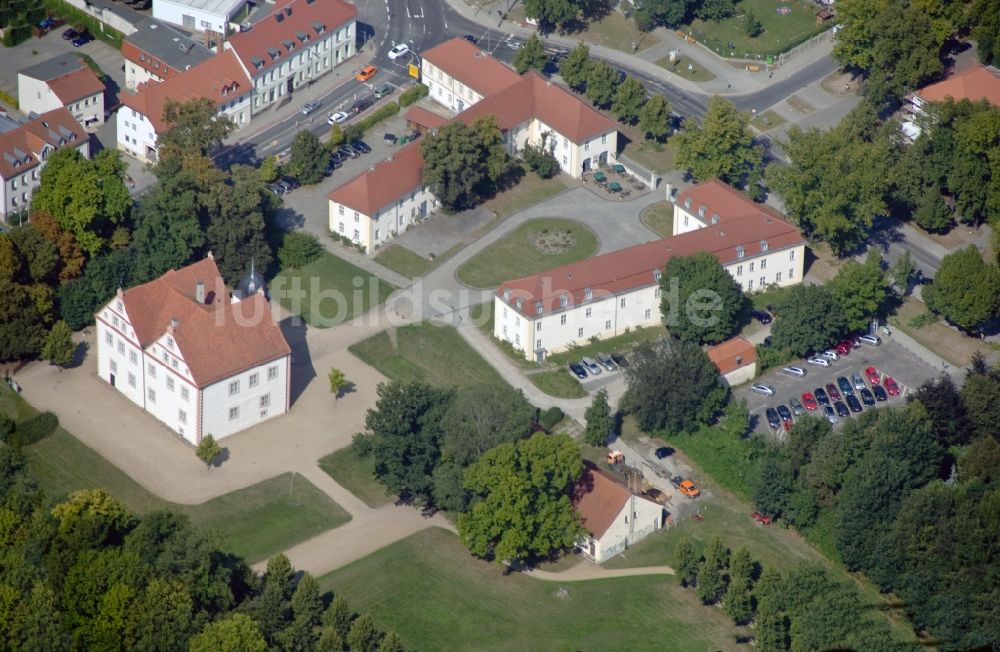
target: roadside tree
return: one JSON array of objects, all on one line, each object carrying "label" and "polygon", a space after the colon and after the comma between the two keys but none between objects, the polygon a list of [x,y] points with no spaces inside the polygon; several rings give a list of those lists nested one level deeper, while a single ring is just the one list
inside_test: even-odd
[{"label": "roadside tree", "polygon": [[581,41],[561,62],[559,66],[559,72],[563,79],[573,90],[580,91],[586,86],[588,75],[592,64],[589,53],[589,47]]},{"label": "roadside tree", "polygon": [[258,172],[261,182],[266,184],[273,182],[278,178],[279,172],[279,165],[277,156],[266,156],[261,162]]},{"label": "roadside tree", "polygon": [[533,33],[524,43],[515,56],[513,62],[514,68],[519,74],[523,74],[530,70],[543,70],[548,60],[548,56],[544,50],[542,42],[537,33]]},{"label": "roadside tree", "polygon": [[890,267],[889,272],[897,291],[902,298],[909,294],[911,283],[917,275],[918,269],[914,260],[909,250],[905,250]]},{"label": "roadside tree", "polygon": [[1000,315],[1000,270],[997,266],[984,262],[981,254],[975,246],[971,246],[947,255],[942,259],[933,283],[923,289],[923,298],[929,308],[942,315],[950,322],[969,333],[976,333],[988,322]]},{"label": "roadside tree", "polygon": [[296,133],[291,146],[291,153],[290,166],[302,184],[310,185],[317,183],[323,179],[330,156],[330,152],[322,143],[316,135],[306,128]]},{"label": "roadside tree", "polygon": [[229,177],[230,183],[222,182],[217,185],[212,195],[213,201],[207,208],[209,219],[205,232],[207,248],[213,253],[220,272],[227,283],[234,285],[252,268],[265,272],[272,262],[272,252],[266,237],[267,233],[262,196],[265,191],[255,169],[244,165],[233,165]]},{"label": "roadside tree", "polygon": [[235,129],[235,125],[229,118],[219,115],[213,100],[206,98],[196,98],[183,102],[179,102],[169,99],[164,104],[162,120],[169,126],[166,132],[158,138],[158,148],[160,160],[196,157],[205,157],[221,144],[224,139]]},{"label": "roadside tree", "polygon": [[587,76],[587,83],[586,93],[588,98],[598,107],[603,108],[609,106],[615,97],[615,92],[618,76],[616,71],[605,60],[599,60],[590,64]]},{"label": "roadside tree", "polygon": [[827,287],[818,285],[795,285],[783,294],[776,306],[780,316],[772,325],[773,346],[779,349],[785,349],[795,356],[804,356],[812,352],[824,350],[842,334],[846,325],[838,304],[832,293]]},{"label": "roadside tree", "polygon": [[651,99],[642,106],[639,116],[639,125],[648,137],[658,142],[662,142],[670,135],[671,127],[671,105],[661,94],[654,94]]},{"label": "roadside tree", "polygon": [[882,266],[881,254],[874,248],[870,248],[863,265],[851,259],[845,262],[829,285],[830,290],[841,309],[847,329],[853,331],[866,331],[873,317],[882,317],[891,294]]},{"label": "roadside tree", "polygon": [[586,422],[585,439],[589,444],[601,447],[606,445],[614,427],[614,420],[608,398],[607,389],[601,388],[595,395],[591,405],[586,409],[584,417]]},{"label": "roadside tree", "polygon": [[697,182],[716,177],[735,187],[744,188],[753,195],[757,195],[756,186],[759,179],[763,158],[763,148],[754,144],[748,116],[740,113],[732,103],[716,95],[708,100],[707,114],[701,124],[691,118],[685,119],[683,129],[674,135],[671,140],[677,152],[677,167],[688,171]]},{"label": "roadside tree", "polygon": [[631,125],[635,124],[640,118],[643,107],[648,102],[646,89],[638,79],[628,76],[616,89],[612,106],[612,110],[621,122]]},{"label": "roadside tree", "polygon": [[562,29],[577,18],[579,11],[579,5],[569,0],[526,0],[523,4],[526,17],[539,21],[539,30],[547,34],[557,28]]},{"label": "roadside tree", "polygon": [[717,343],[729,338],[736,329],[748,320],[750,305],[739,284],[721,265],[713,254],[700,252],[689,256],[674,256],[669,259],[659,281],[661,292],[660,312],[663,322],[674,336],[680,339],[700,343]]}]

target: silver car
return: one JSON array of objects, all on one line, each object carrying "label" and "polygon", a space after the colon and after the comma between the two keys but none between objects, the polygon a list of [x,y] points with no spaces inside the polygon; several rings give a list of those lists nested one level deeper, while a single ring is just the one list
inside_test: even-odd
[{"label": "silver car", "polygon": [[851,377],[852,382],[855,389],[859,391],[862,390],[867,389],[867,385],[864,380],[862,376],[858,373],[853,373]]},{"label": "silver car", "polygon": [[831,363],[829,359],[817,355],[807,359],[807,363],[816,366],[827,368],[831,366]]},{"label": "silver car", "polygon": [[609,371],[614,371],[617,369],[617,365],[611,357],[603,352],[596,353],[596,359],[599,364],[605,369]]},{"label": "silver car", "polygon": [[799,377],[804,377],[807,373],[805,369],[801,367],[797,366],[790,365],[783,367],[782,371],[787,374],[792,376]]},{"label": "silver car", "polygon": [[775,388],[770,385],[762,383],[758,383],[751,386],[750,388],[752,392],[766,396],[773,396],[775,393]]},{"label": "silver car", "polygon": [[805,414],[805,410],[802,405],[798,398],[793,397],[789,401],[789,406],[795,416],[800,416]]},{"label": "silver car", "polygon": [[594,375],[595,376],[601,374],[601,367],[593,359],[588,357],[583,357],[581,363],[590,375]]}]

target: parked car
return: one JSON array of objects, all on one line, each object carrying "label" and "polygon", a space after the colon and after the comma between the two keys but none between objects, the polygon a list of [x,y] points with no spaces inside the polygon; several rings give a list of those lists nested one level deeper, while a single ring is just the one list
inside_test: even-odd
[{"label": "parked car", "polygon": [[807,373],[805,369],[801,367],[792,365],[787,366],[783,367],[782,371],[787,374],[792,376],[799,377],[804,377]]},{"label": "parked car", "polygon": [[878,385],[880,382],[880,377],[879,373],[875,367],[870,366],[865,369],[865,375],[872,386]]},{"label": "parked car", "polygon": [[788,407],[782,404],[776,407],[778,414],[784,422],[789,423],[793,422],[792,414]]},{"label": "parked car", "polygon": [[672,448],[666,447],[660,447],[655,450],[654,454],[657,459],[664,459],[670,456],[673,452]]},{"label": "parked car", "polygon": [[339,156],[331,155],[328,161],[325,173],[328,176],[332,174],[334,170],[342,167],[342,160]]},{"label": "parked car", "polygon": [[837,378],[837,385],[842,393],[846,396],[854,394],[854,389],[852,385],[846,377],[842,376]]},{"label": "parked car", "polygon": [[831,362],[827,358],[818,356],[814,356],[807,359],[807,363],[816,366],[827,368],[831,366]]},{"label": "parked car", "polygon": [[306,102],[303,106],[301,110],[301,115],[309,115],[319,109],[320,105],[318,102]]},{"label": "parked car", "polygon": [[835,401],[834,406],[838,416],[842,418],[850,416],[850,410],[844,402],[840,401]]},{"label": "parked car", "polygon": [[825,406],[830,404],[830,400],[826,392],[823,388],[816,388],[813,393],[818,403]]},{"label": "parked car", "polygon": [[832,424],[839,423],[839,418],[832,406],[826,405],[824,407],[824,414],[829,422]]},{"label": "parked car", "polygon": [[387,55],[390,60],[395,60],[399,58],[404,56],[410,52],[410,49],[408,45],[404,43],[398,43],[392,47],[389,51]]},{"label": "parked car", "polygon": [[837,354],[841,356],[845,356],[849,354],[853,349],[852,345],[848,342],[839,342],[833,347]]},{"label": "parked car", "polygon": [[802,399],[805,409],[810,411],[818,409],[818,403],[816,399],[812,393],[806,392],[801,395]]},{"label": "parked car", "polygon": [[867,335],[861,335],[858,339],[862,344],[866,344],[872,346],[877,346],[881,344],[881,338],[876,335],[865,334]]},{"label": "parked car", "polygon": [[846,397],[847,403],[851,411],[857,413],[863,410],[861,403],[856,396],[850,395]]},{"label": "parked car", "polygon": [[282,179],[277,179],[272,185],[282,188],[282,194],[287,194],[291,193],[294,188],[291,184],[286,181]]},{"label": "parked car", "polygon": [[289,175],[282,175],[279,179],[289,185],[292,189],[296,189],[302,186],[297,178],[293,176]]},{"label": "parked car", "polygon": [[78,38],[80,34],[76,29],[72,28],[68,28],[61,35],[63,40],[72,40]]},{"label": "parked car", "polygon": [[825,388],[827,393],[832,401],[837,401],[843,399],[836,385],[832,383],[828,383]]},{"label": "parked car", "polygon": [[773,429],[779,428],[781,424],[781,420],[776,410],[773,408],[768,407],[765,411],[765,416],[769,426]]},{"label": "parked car", "polygon": [[690,498],[697,498],[700,494],[700,490],[691,480],[685,479],[677,487],[682,494]]},{"label": "parked car", "polygon": [[751,515],[752,519],[761,525],[769,525],[771,522],[771,518],[764,514],[760,512],[753,512]]},{"label": "parked car", "polygon": [[464,34],[461,38],[465,40],[474,45],[478,42],[477,38],[472,35],[468,34]]},{"label": "parked car", "polygon": [[832,362],[838,360],[840,356],[836,350],[830,349],[819,354],[819,356],[825,357]]},{"label": "parked car", "polygon": [[328,117],[328,124],[339,124],[345,122],[349,117],[348,113],[341,111],[331,112]]},{"label": "parked car", "polygon": [[766,325],[772,322],[772,317],[767,311],[761,310],[752,310],[752,316],[762,324]]},{"label": "parked car", "polygon": [[612,353],[611,355],[612,359],[618,367],[623,369],[628,367],[628,361],[625,355],[620,353]]},{"label": "parked car", "polygon": [[350,142],[350,146],[363,154],[371,153],[372,149],[368,144],[363,141],[359,139],[355,139]]},{"label": "parked car", "polygon": [[372,78],[377,72],[377,68],[372,65],[366,65],[354,76],[357,81],[365,82]]},{"label": "parked car", "polygon": [[588,374],[584,368],[579,364],[574,362],[569,364],[569,368],[571,372],[579,379],[586,379]]},{"label": "parked car", "polygon": [[360,153],[348,144],[342,144],[337,151],[342,157],[347,158],[358,158],[360,155]]},{"label": "parked car", "polygon": [[589,357],[582,358],[581,363],[585,368],[589,374],[595,376],[601,374],[601,370],[600,366],[596,362],[596,361]]},{"label": "parked car", "polygon": [[285,194],[285,190],[284,187],[280,186],[275,183],[270,183],[265,186],[268,190],[279,196]]},{"label": "parked car", "polygon": [[600,352],[595,355],[597,362],[608,371],[615,371],[617,368],[617,366],[613,359],[609,355]]},{"label": "parked car", "polygon": [[507,44],[511,49],[518,50],[524,47],[524,42],[512,39],[508,39]]},{"label": "parked car", "polygon": [[890,376],[885,376],[882,381],[882,384],[889,396],[896,396],[900,395],[900,389],[896,381]]},{"label": "parked car", "polygon": [[880,402],[888,400],[888,396],[885,389],[882,385],[872,385],[872,392],[876,400]]},{"label": "parked car", "polygon": [[800,416],[806,413],[801,402],[797,398],[793,397],[789,401],[789,406],[792,412],[796,416]]},{"label": "parked car", "polygon": [[374,96],[379,99],[386,97],[393,92],[394,88],[391,84],[387,83],[382,83],[373,93]]},{"label": "parked car", "polygon": [[860,390],[860,396],[863,403],[866,407],[870,407],[874,406],[876,401],[874,396],[871,390],[867,388]]},{"label": "parked car", "polygon": [[74,47],[80,47],[92,41],[94,37],[88,32],[84,30],[74,39],[71,42]]},{"label": "parked car", "polygon": [[356,114],[360,113],[371,107],[375,103],[375,98],[372,96],[366,96],[355,101],[350,108],[350,112]]},{"label": "parked car", "polygon": [[395,134],[389,133],[385,133],[383,136],[383,140],[385,144],[390,145],[396,145],[398,142],[398,138]]},{"label": "parked car", "polygon": [[762,383],[756,383],[750,387],[752,392],[766,396],[772,396],[775,394],[775,390],[773,386]]},{"label": "parked car", "polygon": [[864,378],[858,373],[856,372],[851,375],[851,379],[853,386],[856,391],[859,391],[867,388]]}]

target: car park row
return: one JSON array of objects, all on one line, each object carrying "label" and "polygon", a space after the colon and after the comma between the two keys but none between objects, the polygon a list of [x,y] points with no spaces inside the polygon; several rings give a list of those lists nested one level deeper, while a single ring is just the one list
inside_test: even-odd
[{"label": "car park row", "polygon": [[584,380],[589,376],[596,376],[601,374],[603,370],[613,372],[627,367],[628,363],[627,359],[622,353],[614,353],[610,355],[602,352],[596,354],[595,358],[585,356],[578,362],[572,362],[568,365],[570,373],[580,380]]}]

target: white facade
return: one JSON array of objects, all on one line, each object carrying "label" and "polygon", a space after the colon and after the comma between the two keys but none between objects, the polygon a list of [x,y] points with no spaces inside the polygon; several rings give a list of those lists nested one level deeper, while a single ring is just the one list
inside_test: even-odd
[{"label": "white facade", "polygon": [[104,123],[105,119],[104,96],[103,90],[84,97],[79,98],[64,105],[62,101],[51,88],[48,81],[37,79],[19,72],[18,77],[18,102],[20,110],[26,114],[35,113],[40,115],[65,106],[81,126],[86,127],[97,126]]},{"label": "white facade", "polygon": [[459,113],[483,99],[482,95],[425,59],[421,63],[421,81],[428,86],[430,98],[454,112]]},{"label": "white facade", "polygon": [[574,178],[581,178],[583,173],[617,161],[617,129],[612,129],[577,143],[535,117],[514,127],[508,138],[508,153],[514,154],[528,144],[535,146],[541,145],[544,136],[546,146],[555,157],[563,172]]},{"label": "white facade", "polygon": [[201,32],[208,31],[225,34],[230,22],[243,8],[246,4],[245,0],[154,0],[152,9],[154,18],[183,27],[188,30]]},{"label": "white facade", "polygon": [[599,537],[587,536],[578,543],[577,547],[583,554],[597,563],[601,563],[619,554],[662,527],[663,521],[663,506],[640,496],[632,495],[622,507],[619,513],[605,532]]},{"label": "white facade", "polygon": [[438,205],[437,200],[427,188],[422,186],[414,189],[407,195],[377,211],[374,216],[365,215],[333,200],[329,201],[329,228],[333,232],[350,239],[354,243],[362,245],[368,253],[379,247],[435,211]]},{"label": "white facade", "polygon": [[747,382],[755,378],[757,373],[757,361],[740,367],[723,375],[723,377],[730,386],[735,387]]},{"label": "white facade", "polygon": [[252,368],[206,387],[202,395],[202,434],[212,433],[215,438],[224,437],[286,412],[290,379],[290,357],[285,357]]}]

